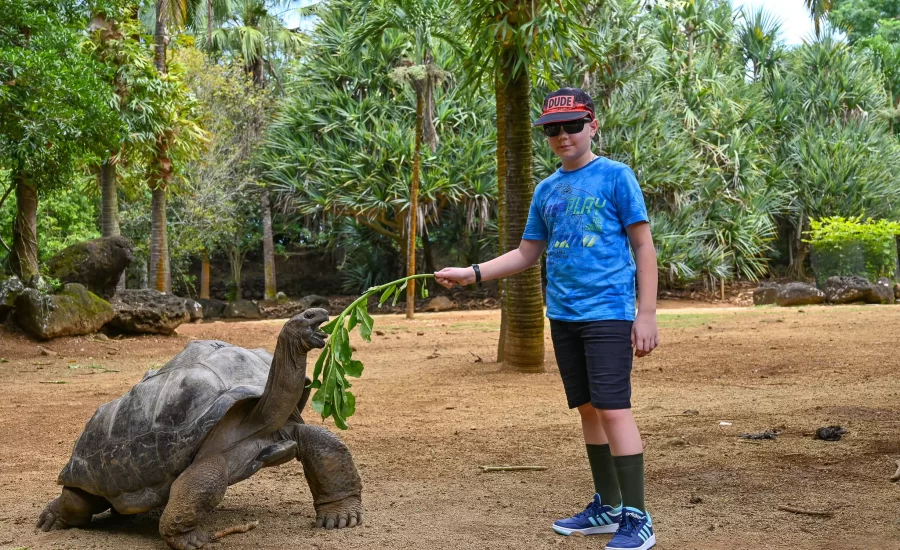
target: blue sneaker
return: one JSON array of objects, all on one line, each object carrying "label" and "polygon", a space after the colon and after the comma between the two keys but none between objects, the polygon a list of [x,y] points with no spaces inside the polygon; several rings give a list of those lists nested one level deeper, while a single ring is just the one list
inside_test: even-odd
[{"label": "blue sneaker", "polygon": [[605,550],[646,550],[657,544],[652,526],[652,521],[649,514],[632,507],[625,507],[622,513],[620,525],[617,532],[607,545]]},{"label": "blue sneaker", "polygon": [[556,533],[567,536],[576,533],[584,535],[616,533],[619,526],[622,510],[621,504],[615,508],[611,506],[602,504],[599,494],[595,494],[592,500],[583,511],[570,518],[556,520],[551,527]]}]

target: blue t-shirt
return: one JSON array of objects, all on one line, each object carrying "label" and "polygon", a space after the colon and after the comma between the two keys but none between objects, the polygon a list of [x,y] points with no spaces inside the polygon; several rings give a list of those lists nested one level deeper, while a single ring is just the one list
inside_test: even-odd
[{"label": "blue t-shirt", "polygon": [[547,241],[547,316],[552,319],[564,321],[635,320],[635,265],[630,249],[625,228],[632,224],[649,220],[641,191],[633,172],[627,165],[600,156],[586,166],[574,171],[559,170],[536,186],[523,239]]}]

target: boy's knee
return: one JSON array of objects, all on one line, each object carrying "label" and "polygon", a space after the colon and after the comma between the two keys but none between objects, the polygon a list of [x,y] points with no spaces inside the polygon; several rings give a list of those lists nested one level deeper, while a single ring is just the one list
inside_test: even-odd
[{"label": "boy's knee", "polygon": [[591,419],[597,416],[599,411],[589,402],[577,407],[577,409],[582,418]]},{"label": "boy's knee", "polygon": [[631,409],[595,409],[603,423],[614,423],[618,421],[628,419],[632,417]]}]

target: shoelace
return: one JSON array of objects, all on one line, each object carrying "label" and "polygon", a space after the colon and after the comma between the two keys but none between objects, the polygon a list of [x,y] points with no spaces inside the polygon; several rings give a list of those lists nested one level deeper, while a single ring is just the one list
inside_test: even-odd
[{"label": "shoelace", "polygon": [[578,513],[575,517],[580,519],[586,517],[595,517],[600,514],[595,510],[595,502],[592,500],[586,507],[582,512]]},{"label": "shoelace", "polygon": [[633,515],[629,513],[624,513],[622,519],[622,529],[626,535],[630,537],[635,536],[638,532],[639,528],[640,520]]}]

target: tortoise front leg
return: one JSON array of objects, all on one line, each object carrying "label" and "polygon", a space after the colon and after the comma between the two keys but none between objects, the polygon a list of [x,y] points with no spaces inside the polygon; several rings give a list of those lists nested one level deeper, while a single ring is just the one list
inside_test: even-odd
[{"label": "tortoise front leg", "polygon": [[93,515],[104,512],[111,507],[110,503],[105,499],[87,492],[81,489],[69,487],[64,487],[60,496],[48,503],[38,520],[36,526],[43,531],[47,531],[81,526],[89,524]]},{"label": "tortoise front leg", "polygon": [[305,476],[313,496],[313,500],[317,515],[316,525],[327,529],[336,528],[353,527],[362,523],[363,509],[361,499],[362,484],[357,470],[347,447],[332,433],[321,427],[302,424],[287,424],[282,431],[282,435],[297,442],[297,459],[302,462]]},{"label": "tortoise front leg", "polygon": [[178,550],[194,550],[202,547],[212,540],[211,536],[197,527],[202,518],[216,507],[224,497],[228,484],[227,461],[220,455],[211,455],[199,459],[190,465],[175,481],[172,485],[168,502],[160,519],[159,530],[161,536],[169,546]]}]

